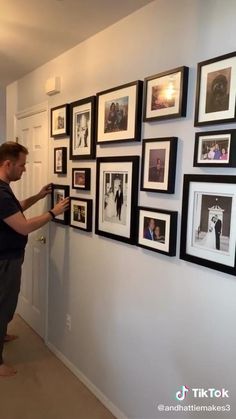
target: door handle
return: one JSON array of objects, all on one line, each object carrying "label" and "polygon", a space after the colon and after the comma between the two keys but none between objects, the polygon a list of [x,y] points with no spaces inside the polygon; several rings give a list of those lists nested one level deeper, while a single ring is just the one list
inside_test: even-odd
[{"label": "door handle", "polygon": [[42,236],[39,237],[35,240],[44,244],[46,244],[46,237],[42,235]]}]

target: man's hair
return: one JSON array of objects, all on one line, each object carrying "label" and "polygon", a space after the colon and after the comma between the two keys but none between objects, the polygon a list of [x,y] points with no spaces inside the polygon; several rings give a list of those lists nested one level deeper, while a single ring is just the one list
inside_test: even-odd
[{"label": "man's hair", "polygon": [[0,145],[0,164],[7,160],[11,160],[15,161],[19,159],[19,157],[20,153],[24,153],[26,156],[28,153],[28,152],[27,148],[20,144],[15,142],[9,141],[6,142]]}]

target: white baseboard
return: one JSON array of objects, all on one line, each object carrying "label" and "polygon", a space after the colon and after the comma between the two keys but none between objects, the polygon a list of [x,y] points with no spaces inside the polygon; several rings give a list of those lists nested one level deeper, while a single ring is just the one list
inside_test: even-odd
[{"label": "white baseboard", "polygon": [[62,363],[66,365],[71,372],[87,387],[104,406],[118,419],[128,419],[106,396],[85,376],[82,372],[57,349],[54,345],[47,341],[48,342],[45,342],[48,347],[53,353]]}]

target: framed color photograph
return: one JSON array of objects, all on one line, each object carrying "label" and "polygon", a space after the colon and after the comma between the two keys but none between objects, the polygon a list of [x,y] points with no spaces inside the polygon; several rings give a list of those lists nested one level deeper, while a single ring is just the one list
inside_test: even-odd
[{"label": "framed color photograph", "polygon": [[143,207],[139,207],[138,220],[138,234],[137,245],[146,249],[151,250],[171,256],[176,256],[176,246],[177,224],[177,218],[178,214],[177,212],[159,209],[155,209]]},{"label": "framed color photograph", "polygon": [[164,72],[145,78],[144,83],[144,99],[143,120],[146,121],[160,120],[187,116],[186,115],[187,103],[188,78],[189,68],[184,66],[168,71]]},{"label": "framed color photograph", "polygon": [[195,113],[195,126],[232,122],[236,122],[236,52],[232,53],[201,62],[198,65],[196,98]]},{"label": "framed color photograph", "polygon": [[94,159],[96,154],[95,145],[95,137],[94,133],[95,127],[94,120],[95,122],[95,105],[96,97],[92,96],[87,98],[71,103],[70,108],[70,119],[71,123],[70,142],[70,159],[75,160]]},{"label": "framed color photograph", "polygon": [[57,174],[66,174],[67,172],[67,148],[65,147],[57,147],[59,148],[54,148],[54,173]]},{"label": "framed color photograph", "polygon": [[217,131],[199,132],[195,134],[194,166],[213,167],[236,167],[236,130],[226,130],[224,131]]},{"label": "framed color photograph", "polygon": [[174,137],[167,138],[147,139],[143,140],[141,178],[141,190],[153,192],[174,193],[175,187],[176,158],[177,154],[177,138]]},{"label": "framed color photograph", "polygon": [[182,213],[180,258],[213,269],[234,275],[236,274],[235,257],[236,231],[236,176],[200,175],[185,175],[184,179]]},{"label": "framed color photograph", "polygon": [[69,127],[70,129],[69,120],[69,104],[65,104],[51,109],[51,137],[64,137],[68,135],[69,135]]},{"label": "framed color photograph", "polygon": [[92,230],[92,199],[73,198],[73,196],[70,200],[70,226],[79,229],[89,232],[93,231]]},{"label": "framed color photograph", "polygon": [[[63,185],[53,184],[52,187],[52,208],[62,199],[63,199],[69,196],[69,193],[70,189],[68,185]],[[69,210],[68,210],[64,212],[64,213],[57,216],[53,219],[51,220],[53,221],[61,224],[65,224],[65,225],[69,224]]]},{"label": "framed color photograph", "polygon": [[89,168],[72,168],[72,187],[73,189],[88,190],[86,191],[90,190],[91,174],[91,169]]},{"label": "framed color photograph", "polygon": [[97,94],[97,102],[98,106],[97,111],[97,142],[98,144],[128,141],[140,141],[141,131],[142,94],[143,82],[139,81],[136,81],[131,83],[120,86],[101,92]]},{"label": "framed color photograph", "polygon": [[132,244],[135,244],[136,222],[138,184],[139,156],[126,156],[124,157],[106,157],[97,159],[97,177],[96,200],[96,234],[100,235]]}]

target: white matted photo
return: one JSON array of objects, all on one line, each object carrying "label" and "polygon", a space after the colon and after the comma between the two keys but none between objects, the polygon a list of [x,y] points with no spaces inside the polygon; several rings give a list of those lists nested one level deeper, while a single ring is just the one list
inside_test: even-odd
[{"label": "white matted photo", "polygon": [[90,199],[76,198],[71,198],[70,201],[70,226],[76,228],[87,231],[92,231],[92,200]]}]

